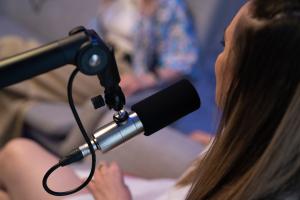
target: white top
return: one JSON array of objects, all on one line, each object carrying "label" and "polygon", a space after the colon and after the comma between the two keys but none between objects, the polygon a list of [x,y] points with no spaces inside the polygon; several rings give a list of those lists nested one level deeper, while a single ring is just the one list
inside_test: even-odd
[{"label": "white top", "polygon": [[[176,187],[177,179],[158,179],[150,180],[141,178],[126,176],[125,175],[124,180],[130,191],[132,195],[132,200],[182,200],[186,199],[190,186],[182,187]],[[91,194],[83,194],[85,195],[80,195],[73,197],[65,199],[66,200],[95,200]],[[75,167],[74,170],[77,175],[82,178],[87,178],[89,171],[82,169],[81,170]],[[200,154],[199,159],[205,155],[213,143],[212,139],[210,143]],[[191,171],[195,166],[192,165],[183,175],[182,178]],[[72,165],[75,166],[77,165]]]},{"label": "white top", "polygon": [[[175,179],[161,179],[149,180],[135,177],[125,176],[124,180],[130,191],[132,195],[133,200],[181,200],[185,199],[189,189],[189,187],[179,188],[175,187],[176,181]],[[69,197],[64,200],[95,200],[91,194],[84,194],[82,195],[78,195],[74,197]],[[84,170],[80,171],[76,169],[75,171],[79,177],[85,177],[88,172]]]}]

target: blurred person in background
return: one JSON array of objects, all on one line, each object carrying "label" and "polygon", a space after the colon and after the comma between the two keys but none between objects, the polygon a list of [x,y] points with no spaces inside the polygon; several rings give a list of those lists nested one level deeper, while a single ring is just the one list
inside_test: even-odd
[{"label": "blurred person in background", "polygon": [[[103,163],[99,168],[89,188],[96,200],[104,199],[108,200],[113,199],[128,200],[136,198],[132,194],[140,194],[141,188],[137,187],[142,185],[146,188],[143,200],[156,193],[156,197],[151,196],[151,200],[155,199],[202,200],[208,199],[215,200],[256,200],[261,199],[284,200],[300,200],[300,121],[299,117],[300,107],[300,14],[300,0],[250,0],[240,10],[226,30],[224,44],[224,50],[216,60],[215,69],[217,83],[216,90],[216,101],[223,113],[216,138],[207,152],[203,154],[179,181],[175,181],[172,188],[158,194],[151,190],[141,182],[128,188],[121,170],[116,163],[109,164]],[[32,142],[19,140],[12,142],[0,152],[0,185],[3,189],[2,195],[9,199],[57,199],[43,192],[41,185],[43,173],[49,166],[57,160],[40,147]],[[65,182],[50,182],[60,190],[66,189],[66,183],[79,183],[71,168],[65,168],[63,173]],[[157,188],[162,189],[162,184],[156,183]],[[88,195],[81,197],[88,200]],[[32,160],[32,152],[36,155]],[[89,191],[82,191],[82,195]],[[78,197],[66,199],[78,199]],[[42,162],[46,160],[50,163]]]},{"label": "blurred person in background", "polygon": [[122,69],[122,64],[129,66],[123,75],[121,85],[126,95],[130,96],[140,91],[158,86],[161,84],[173,81],[183,76],[190,75],[192,69],[197,63],[200,52],[197,45],[197,37],[189,10],[184,0],[104,0],[100,6],[97,22],[93,23],[92,27],[96,28],[103,37],[118,50],[122,49],[124,59],[128,63],[119,62]]},{"label": "blurred person in background", "polygon": [[[103,0],[99,9],[97,19],[91,24],[107,42],[111,44],[115,49],[117,61],[121,72],[121,85],[126,95],[130,97],[127,101],[130,104],[143,98],[166,84],[183,77],[196,78],[191,75],[194,66],[196,67],[200,51],[198,47],[197,35],[189,9],[184,0]],[[190,133],[190,138],[202,144],[207,145],[212,138],[212,134],[199,130]]]}]

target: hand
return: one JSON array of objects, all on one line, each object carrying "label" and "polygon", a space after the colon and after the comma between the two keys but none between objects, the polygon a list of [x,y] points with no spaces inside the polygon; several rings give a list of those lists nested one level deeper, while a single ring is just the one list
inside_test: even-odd
[{"label": "hand", "polygon": [[212,135],[203,131],[198,130],[196,131],[195,131],[190,134],[190,138],[195,141],[203,145],[207,146],[210,142],[213,137],[211,136]]},{"label": "hand", "polygon": [[122,75],[120,85],[122,89],[125,94],[125,96],[129,96],[133,94],[139,90],[141,86],[140,81],[135,75],[131,73],[127,73],[127,74]]},{"label": "hand", "polygon": [[155,76],[151,73],[146,73],[138,75],[138,76],[131,73],[126,74],[122,75],[120,85],[123,91],[127,97],[141,90],[145,89],[150,88],[156,85],[157,82]]},{"label": "hand", "polygon": [[89,188],[93,195],[96,200],[131,200],[132,198],[129,190],[127,186],[125,185],[123,175],[119,167],[116,163],[111,163],[110,165],[104,162],[103,162],[98,169],[98,170],[95,171],[94,180],[90,181]]},{"label": "hand", "polygon": [[141,0],[137,1],[139,9],[140,13],[146,16],[152,16],[155,12],[158,6],[158,2],[157,1],[149,0]]}]

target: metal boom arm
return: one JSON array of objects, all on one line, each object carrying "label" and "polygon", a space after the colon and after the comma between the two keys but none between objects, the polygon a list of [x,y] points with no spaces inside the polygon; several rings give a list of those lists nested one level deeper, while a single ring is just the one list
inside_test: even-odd
[{"label": "metal boom arm", "polygon": [[101,85],[105,88],[105,101],[109,108],[113,108],[117,111],[121,110],[125,104],[125,97],[119,85],[120,81],[120,77],[114,55],[113,50],[109,48],[93,30],[88,30],[83,27],[77,27],[70,32],[68,37],[61,39],[32,50],[8,58],[0,61],[0,89],[45,73],[63,66],[67,64],[73,64],[83,73],[87,75],[97,75],[100,80]]}]

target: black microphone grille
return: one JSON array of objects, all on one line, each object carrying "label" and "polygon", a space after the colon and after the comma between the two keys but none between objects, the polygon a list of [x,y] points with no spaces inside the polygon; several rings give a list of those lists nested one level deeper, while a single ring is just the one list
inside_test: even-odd
[{"label": "black microphone grille", "polygon": [[200,98],[196,90],[188,80],[184,79],[167,88],[137,103],[130,108],[137,114],[143,125],[146,137],[150,135],[165,127],[188,114],[200,108],[201,104]]}]

